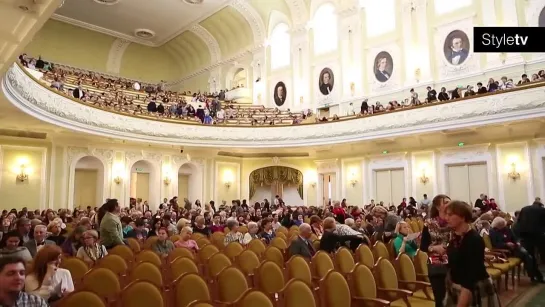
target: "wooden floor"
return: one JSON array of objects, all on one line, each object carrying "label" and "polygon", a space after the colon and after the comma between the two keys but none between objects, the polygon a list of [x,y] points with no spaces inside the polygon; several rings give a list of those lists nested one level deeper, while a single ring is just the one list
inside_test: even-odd
[{"label": "wooden floor", "polygon": [[[521,280],[517,287],[508,291],[504,291],[500,293],[500,299],[502,306],[513,307],[517,306],[532,307],[545,307],[545,284],[532,284],[530,280],[527,276],[521,276]],[[542,270],[543,273],[543,267]]]}]

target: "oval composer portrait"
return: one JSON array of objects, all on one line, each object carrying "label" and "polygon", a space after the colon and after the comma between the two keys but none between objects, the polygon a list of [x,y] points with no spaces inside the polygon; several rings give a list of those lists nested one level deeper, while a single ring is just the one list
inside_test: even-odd
[{"label": "oval composer portrait", "polygon": [[326,68],[322,69],[319,76],[319,86],[320,92],[324,95],[329,95],[332,91],[334,84],[334,75],[331,69],[326,67]]},{"label": "oval composer portrait", "polygon": [[280,81],[275,85],[273,97],[276,105],[278,106],[282,106],[284,103],[286,99],[286,96],[287,92],[286,87],[284,83]]},{"label": "oval composer portrait", "polygon": [[375,78],[380,82],[386,82],[391,78],[393,70],[393,60],[391,55],[386,51],[381,51],[376,55],[374,62],[374,70]]},{"label": "oval composer portrait", "polygon": [[454,30],[448,34],[445,40],[444,45],[444,54],[446,59],[450,64],[455,65],[460,65],[465,62],[469,55],[470,46],[470,42],[468,37],[466,33],[460,30]]}]

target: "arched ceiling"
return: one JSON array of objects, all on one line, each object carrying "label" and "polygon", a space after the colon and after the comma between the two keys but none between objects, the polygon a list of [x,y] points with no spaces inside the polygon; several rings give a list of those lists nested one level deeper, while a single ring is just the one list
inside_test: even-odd
[{"label": "arched ceiling", "polygon": [[[282,1],[276,0],[248,0],[252,6],[259,14],[264,23],[268,27],[269,25],[269,19],[272,12],[274,10],[278,11],[287,16],[291,20],[292,18],[291,13],[286,1],[293,1],[291,0]],[[269,29],[267,28],[267,32]]]},{"label": "arched ceiling", "polygon": [[245,18],[238,10],[231,6],[227,6],[200,23],[217,41],[221,50],[223,58],[228,57],[233,55],[240,51],[241,49],[251,45],[254,43],[254,38],[252,28]]},{"label": "arched ceiling", "polygon": [[183,74],[189,74],[198,69],[212,64],[210,52],[208,47],[204,41],[192,31],[186,31],[179,35],[161,47],[172,56],[175,61],[179,64]]}]

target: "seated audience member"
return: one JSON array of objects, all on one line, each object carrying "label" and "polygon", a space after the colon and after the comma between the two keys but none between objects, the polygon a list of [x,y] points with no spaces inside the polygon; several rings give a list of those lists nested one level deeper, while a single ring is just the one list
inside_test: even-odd
[{"label": "seated audience member", "polygon": [[483,222],[482,220],[480,224],[481,228],[481,229],[479,233],[481,237],[484,237],[485,235],[489,235],[490,227],[491,227],[489,222],[485,220]]},{"label": "seated audience member", "polygon": [[389,212],[386,208],[382,206],[375,206],[371,212],[371,214],[377,218],[382,219],[383,223],[383,227],[384,235],[383,233],[384,241],[387,243],[392,237],[396,228],[398,222],[402,219],[393,212]]},{"label": "seated audience member", "polygon": [[53,241],[56,245],[61,246],[67,238],[62,235],[61,234],[61,226],[58,222],[54,220],[55,221],[50,222],[47,227],[47,231],[52,234],[48,236],[47,239]]},{"label": "seated audience member", "polygon": [[118,215],[116,214],[120,212],[120,207],[117,199],[110,199],[102,206],[104,211],[104,215],[98,224],[100,225],[100,238],[101,244],[105,246],[108,250],[118,245],[124,245],[122,224]]},{"label": "seated audience member", "polygon": [[174,243],[175,247],[180,248],[186,248],[195,252],[199,252],[199,248],[196,242],[196,241],[191,239],[191,235],[194,233],[190,227],[186,226],[181,230],[180,235],[180,239],[175,242]]},{"label": "seated audience member", "polygon": [[205,217],[200,215],[195,218],[195,221],[193,229],[194,232],[203,234],[205,237],[209,237],[211,233],[211,231],[209,227],[205,224]]},{"label": "seated audience member", "polygon": [[212,224],[210,227],[210,229],[211,233],[220,232],[222,232],[223,234],[225,226],[221,224],[221,216],[218,212],[213,215]]},{"label": "seated audience member", "polygon": [[175,248],[174,244],[169,240],[168,239],[168,232],[166,228],[162,227],[163,228],[160,228],[157,234],[158,239],[154,242],[152,246],[152,250],[158,254],[163,257],[167,257],[170,252]]},{"label": "seated audience member", "polygon": [[272,220],[269,218],[264,218],[261,222],[261,227],[262,231],[259,235],[260,239],[266,243],[264,244],[269,244],[272,239],[275,238],[275,233],[272,227]]},{"label": "seated audience member", "polygon": [[98,233],[94,230],[88,230],[83,233],[82,238],[83,238],[83,242],[82,246],[78,249],[76,256],[84,261],[93,265],[99,260],[106,256],[108,254],[105,246],[100,244],[98,239],[99,239]]},{"label": "seated audience member", "polygon": [[542,274],[536,265],[535,261],[529,253],[520,244],[515,237],[511,229],[507,227],[507,223],[505,219],[498,216],[492,222],[490,232],[490,238],[493,248],[500,249],[509,250],[512,255],[521,259],[524,263],[524,267],[533,282],[543,282],[543,278]]},{"label": "seated audience member", "polygon": [[[162,226],[161,219],[156,217],[155,216],[152,220],[150,229],[148,233],[148,237],[157,236],[157,234],[159,230]],[[183,228],[182,226],[180,229]]]},{"label": "seated audience member", "polygon": [[299,255],[307,259],[311,259],[317,251],[314,248],[313,243],[309,240],[312,234],[311,225],[304,223],[299,226],[299,234],[297,239],[293,240],[290,245],[288,250],[290,257],[295,255]]},{"label": "seated audience member", "polygon": [[11,231],[4,234],[0,242],[0,258],[7,257],[17,257],[21,259],[25,262],[29,262],[32,261],[32,257],[28,249],[23,245],[23,241],[18,231]]},{"label": "seated audience member", "polygon": [[132,231],[133,227],[132,228],[131,224],[133,221],[131,217],[129,216],[124,216],[120,218],[120,219],[122,226],[123,238],[127,238],[130,231]]},{"label": "seated audience member", "polygon": [[48,245],[39,250],[35,258],[31,269],[27,274],[25,281],[25,292],[32,294],[37,295],[50,302],[56,301],[65,295],[74,291],[74,287],[70,271],[65,269],[59,268],[62,252],[61,248],[55,245]]},{"label": "seated audience member", "polygon": [[358,242],[357,245],[361,242],[363,237],[354,235],[339,235],[335,233],[337,229],[337,225],[335,219],[331,217],[327,217],[323,223],[324,233],[320,241],[320,250],[323,250],[329,253],[335,252],[337,248],[349,241],[351,248],[357,244],[353,244],[353,242]]},{"label": "seated audience member", "polygon": [[227,245],[232,242],[238,242],[242,244],[244,243],[244,238],[243,234],[238,231],[239,227],[239,224],[237,220],[233,218],[234,219],[229,218],[226,223],[226,226],[229,230],[229,232],[225,235],[224,240],[224,245]]},{"label": "seated audience member", "polygon": [[167,229],[168,235],[169,236],[171,236],[177,234],[178,232],[176,225],[172,223],[170,214],[164,214],[162,220],[162,228],[163,228]]},{"label": "seated audience member", "polygon": [[258,234],[259,228],[257,223],[255,222],[249,222],[247,228],[248,226],[248,231],[243,237],[243,245],[247,245],[251,240],[260,238],[258,236]]},{"label": "seated audience member", "polygon": [[48,307],[46,300],[39,296],[29,293],[23,291],[25,286],[25,262],[23,259],[16,257],[0,257],[0,306],[36,307]]},{"label": "seated audience member", "polygon": [[395,232],[397,236],[393,240],[393,244],[396,256],[400,254],[404,253],[411,257],[411,258],[415,256],[418,249],[417,243],[413,240],[407,240],[407,234],[411,233],[410,228],[408,223],[402,221],[397,224]]},{"label": "seated audience member", "polygon": [[309,221],[311,228],[312,233],[316,235],[318,238],[319,239],[322,237],[323,233],[322,220],[319,216],[315,215],[314,215],[310,217],[310,221]]},{"label": "seated audience member", "polygon": [[29,251],[32,257],[36,256],[37,252],[43,247],[46,245],[55,245],[55,242],[50,240],[46,240],[46,233],[47,227],[44,225],[37,225],[34,229],[34,238],[29,240],[29,241],[24,244],[25,246]]},{"label": "seated audience member", "polygon": [[145,228],[145,223],[143,219],[142,218],[139,218],[134,222],[136,227],[127,232],[126,238],[133,238],[139,241],[139,242],[143,242],[147,239],[148,235],[148,232]]},{"label": "seated audience member", "polygon": [[71,256],[75,256],[82,245],[82,239],[83,235],[86,230],[86,228],[82,226],[77,226],[70,234],[66,240],[64,242],[61,247],[64,255],[65,254]]},{"label": "seated audience member", "polygon": [[16,231],[18,231],[22,238],[24,243],[28,242],[31,238],[31,223],[30,219],[23,217],[16,220]]}]

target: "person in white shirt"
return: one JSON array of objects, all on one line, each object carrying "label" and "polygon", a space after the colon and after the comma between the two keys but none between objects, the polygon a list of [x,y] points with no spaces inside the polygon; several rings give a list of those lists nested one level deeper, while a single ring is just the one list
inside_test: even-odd
[{"label": "person in white shirt", "polygon": [[225,118],[225,111],[222,109],[221,109],[216,113],[216,117],[218,121],[219,122],[223,122]]},{"label": "person in white shirt", "polygon": [[420,202],[420,209],[425,210],[427,212],[429,205],[431,201],[428,199],[427,194],[423,194],[423,198]]},{"label": "person in white shirt", "polygon": [[35,258],[32,268],[25,278],[25,292],[39,296],[49,302],[57,300],[69,293],[74,291],[74,286],[70,272],[65,269],[59,268],[62,252],[61,248],[55,245],[47,245],[40,249]]}]

